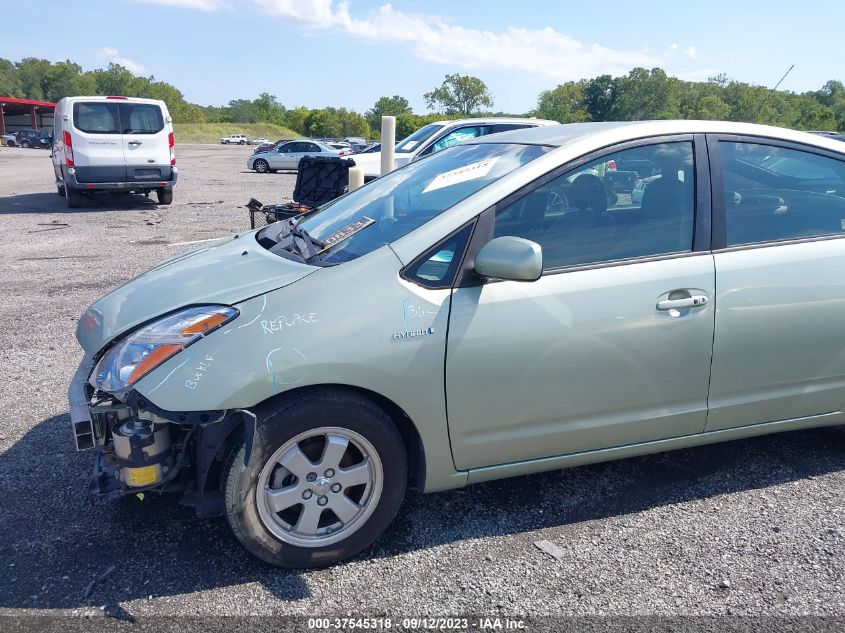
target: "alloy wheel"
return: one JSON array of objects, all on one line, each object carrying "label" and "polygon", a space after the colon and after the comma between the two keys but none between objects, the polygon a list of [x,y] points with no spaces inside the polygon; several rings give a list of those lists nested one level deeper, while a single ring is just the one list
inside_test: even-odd
[{"label": "alloy wheel", "polygon": [[259,475],[256,498],[260,518],[266,529],[283,542],[302,547],[322,547],[344,540],[364,525],[378,504],[384,484],[382,463],[373,445],[361,435],[351,430],[338,427],[323,427],[301,433],[283,444],[266,462]]}]

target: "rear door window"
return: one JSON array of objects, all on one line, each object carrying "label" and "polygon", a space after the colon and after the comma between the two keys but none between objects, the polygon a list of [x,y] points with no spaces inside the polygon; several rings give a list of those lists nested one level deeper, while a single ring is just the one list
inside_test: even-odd
[{"label": "rear door window", "polygon": [[98,134],[120,134],[120,114],[116,103],[98,102],[78,102],[73,104],[73,123],[75,128],[85,133]]},{"label": "rear door window", "polygon": [[154,104],[134,103],[88,102],[78,102],[73,105],[73,119],[74,127],[82,132],[94,134],[156,134],[164,129],[164,120],[160,106]]},{"label": "rear door window", "polygon": [[845,162],[805,151],[755,143],[719,141],[722,158],[728,246],[838,234],[845,233]]},{"label": "rear door window", "polygon": [[121,117],[121,126],[124,134],[155,134],[161,131],[164,127],[164,122],[161,109],[158,105],[138,103],[122,103],[118,105]]}]

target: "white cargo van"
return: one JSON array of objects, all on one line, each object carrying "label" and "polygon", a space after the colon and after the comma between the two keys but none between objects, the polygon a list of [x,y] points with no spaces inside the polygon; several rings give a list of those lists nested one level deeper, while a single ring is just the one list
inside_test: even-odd
[{"label": "white cargo van", "polygon": [[148,193],[155,190],[159,204],[171,204],[173,197],[173,190],[177,177],[172,121],[164,101],[118,96],[80,96],[62,98],[55,107],[54,140],[52,157],[58,194],[66,197],[68,208],[75,208],[80,204],[82,193],[91,194],[97,191]]}]

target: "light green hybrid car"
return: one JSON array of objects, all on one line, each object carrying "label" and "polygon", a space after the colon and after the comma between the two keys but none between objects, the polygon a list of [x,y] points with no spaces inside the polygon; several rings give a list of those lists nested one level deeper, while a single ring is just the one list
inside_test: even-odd
[{"label": "light green hybrid car", "polygon": [[719,122],[663,121],[551,126],[477,138],[396,170],[296,221],[276,223],[166,261],[95,302],[79,320],[77,336],[85,355],[68,393],[76,447],[94,450],[93,492],[108,499],[148,490],[178,491],[201,515],[225,514],[236,538],[254,555],[274,565],[302,567],[330,564],[361,551],[383,533],[397,512],[408,485],[429,492],[499,478],[774,432],[845,423],[845,144],[818,136],[764,126]]}]

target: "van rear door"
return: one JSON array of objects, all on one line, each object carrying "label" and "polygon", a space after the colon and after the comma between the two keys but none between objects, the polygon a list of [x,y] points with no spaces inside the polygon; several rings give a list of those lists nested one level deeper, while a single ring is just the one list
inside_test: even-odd
[{"label": "van rear door", "polygon": [[126,174],[123,138],[121,132],[120,111],[117,102],[99,100],[74,102],[71,109],[70,118],[72,133],[73,156],[77,179],[81,182],[90,183],[121,182],[126,181]]},{"label": "van rear door", "polygon": [[121,101],[119,106],[123,136],[123,152],[126,159],[126,167],[127,181],[133,182],[154,181],[169,181],[171,177],[171,160],[169,139],[170,127],[167,123],[166,114],[160,104],[143,102]]}]

